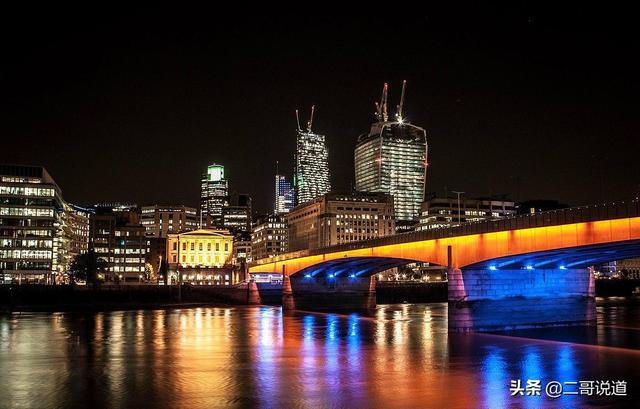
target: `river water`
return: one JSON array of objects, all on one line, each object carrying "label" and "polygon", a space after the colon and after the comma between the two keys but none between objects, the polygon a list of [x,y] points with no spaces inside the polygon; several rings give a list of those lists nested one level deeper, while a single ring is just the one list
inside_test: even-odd
[{"label": "river water", "polygon": [[[372,316],[296,312],[283,316],[280,307],[222,307],[94,313],[26,313],[0,316],[0,407],[22,408],[101,407],[132,408],[213,408],[217,407],[314,408],[388,408],[615,407],[632,406],[640,392],[640,304],[619,299],[597,300],[597,326],[524,331],[507,334],[447,334],[447,304],[380,305]],[[578,390],[571,382],[600,380],[627,381],[625,396],[565,395],[552,399],[544,395],[547,382],[560,381],[567,391]],[[510,396],[511,381],[541,380],[541,396]]]}]

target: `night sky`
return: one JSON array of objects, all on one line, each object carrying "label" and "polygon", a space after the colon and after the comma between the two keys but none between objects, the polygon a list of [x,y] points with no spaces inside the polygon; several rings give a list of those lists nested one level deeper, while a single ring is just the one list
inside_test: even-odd
[{"label": "night sky", "polygon": [[2,27],[0,162],[44,165],[62,188],[65,199],[82,205],[105,201],[198,205],[200,173],[208,162],[224,163],[232,190],[251,193],[258,212],[272,209],[275,161],[288,176],[292,173],[295,138],[295,108],[300,108],[305,121],[312,104],[317,105],[313,130],[327,135],[333,186],[348,190],[353,184],[353,151],[358,135],[368,131],[383,82],[390,82],[390,106],[397,104],[402,79],[409,81],[404,108],[409,121],[426,129],[430,152],[427,191],[462,190],[470,197],[504,193],[518,200],[551,198],[574,205],[635,197],[640,189],[639,153],[640,143],[638,36],[633,23],[613,16],[562,16],[526,9],[502,11],[492,16],[441,14],[352,17],[250,17],[239,15],[146,10],[122,15],[93,12],[80,16],[64,13],[5,15]]}]

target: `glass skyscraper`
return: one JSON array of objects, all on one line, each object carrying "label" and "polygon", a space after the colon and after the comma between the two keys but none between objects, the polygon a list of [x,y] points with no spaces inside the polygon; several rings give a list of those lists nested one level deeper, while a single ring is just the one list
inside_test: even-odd
[{"label": "glass skyscraper", "polygon": [[282,175],[275,175],[275,196],[274,213],[277,214],[287,213],[294,207],[295,203],[295,195],[294,190],[290,182]]},{"label": "glass skyscraper", "polygon": [[202,177],[201,184],[201,214],[203,218],[207,218],[210,222],[212,227],[222,228],[224,224],[223,215],[222,211],[223,207],[228,206],[228,181],[225,177],[224,170],[224,166],[215,163],[208,166]]},{"label": "glass skyscraper", "polygon": [[325,136],[311,132],[311,130],[303,131],[299,129],[297,132],[297,138],[295,160],[294,181],[296,205],[307,202],[330,191],[330,176],[328,162],[328,150],[325,143]]},{"label": "glass skyscraper", "polygon": [[387,87],[385,83],[382,100],[378,105],[377,122],[373,123],[369,133],[360,136],[355,150],[355,171],[356,187],[357,191],[389,193],[394,197],[394,204],[396,221],[417,221],[421,204],[424,200],[426,179],[427,151],[426,133],[424,129],[406,122],[402,117],[402,97],[395,120],[388,120],[386,109],[386,97]]}]

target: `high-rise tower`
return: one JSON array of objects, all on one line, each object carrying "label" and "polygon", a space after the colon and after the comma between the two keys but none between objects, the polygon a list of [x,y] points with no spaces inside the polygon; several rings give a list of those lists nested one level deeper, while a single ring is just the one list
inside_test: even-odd
[{"label": "high-rise tower", "polygon": [[209,227],[222,228],[224,224],[222,212],[222,208],[228,205],[228,182],[224,174],[224,166],[215,163],[208,166],[201,179],[201,215],[203,219],[208,219],[210,223]]},{"label": "high-rise tower", "polygon": [[[328,151],[325,142],[325,136],[312,132],[313,117],[315,108],[313,105],[311,115],[307,125],[306,131],[302,130],[298,121],[296,145],[295,164],[293,184],[294,184],[296,205],[309,201],[330,191],[330,176],[328,162]],[[296,116],[298,119],[298,112],[296,109]]]},{"label": "high-rise tower", "polygon": [[275,194],[274,213],[277,214],[288,213],[294,206],[295,201],[295,197],[294,190],[290,181],[283,175],[275,174]]},{"label": "high-rise tower", "polygon": [[424,129],[407,122],[403,115],[403,107],[406,81],[404,81],[399,105],[394,119],[389,120],[387,112],[387,97],[388,87],[385,82],[380,102],[376,104],[376,121],[371,126],[369,133],[359,136],[355,151],[355,171],[356,187],[357,191],[389,193],[394,197],[395,217],[398,222],[416,222],[419,212],[420,206],[424,199],[426,178],[427,156],[427,148],[426,133]]}]

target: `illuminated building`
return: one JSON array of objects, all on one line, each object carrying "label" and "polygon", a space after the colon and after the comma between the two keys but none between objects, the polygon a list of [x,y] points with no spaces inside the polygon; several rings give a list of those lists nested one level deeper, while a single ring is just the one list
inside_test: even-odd
[{"label": "illuminated building", "polygon": [[203,218],[210,221],[208,227],[223,228],[223,217],[222,208],[228,205],[228,182],[225,176],[225,170],[223,165],[215,164],[210,164],[207,168],[202,177],[201,182],[201,213]]},{"label": "illuminated building", "polygon": [[181,274],[181,281],[196,284],[231,284],[235,282],[231,267],[233,251],[233,236],[228,230],[199,229],[194,231],[177,234],[168,234],[167,239],[167,246],[166,251],[168,262],[169,273],[172,277],[171,282],[175,282]]},{"label": "illuminated building", "polygon": [[298,123],[296,146],[294,177],[293,182],[295,190],[295,199],[297,204],[302,204],[326,193],[331,190],[328,160],[328,151],[325,142],[325,136],[318,134],[312,132],[312,127],[314,107],[312,107],[312,113],[306,131],[303,131]]},{"label": "illuminated building", "polygon": [[275,198],[274,213],[277,214],[287,213],[294,207],[295,201],[295,195],[294,190],[290,182],[282,175],[275,175]]},{"label": "illuminated building", "polygon": [[286,215],[288,230],[288,251],[294,251],[308,249],[313,249],[391,235],[395,233],[394,208],[393,196],[382,193],[376,193],[356,192],[347,194],[329,193],[296,207]]},{"label": "illuminated building", "polygon": [[9,165],[0,165],[0,283],[54,283],[57,260],[54,256],[54,242],[57,236],[60,215],[64,213],[64,205],[60,189],[44,167]]},{"label": "illuminated building", "polygon": [[89,248],[93,250],[108,263],[108,272],[104,280],[122,283],[136,283],[145,280],[146,274],[145,267],[146,251],[148,247],[145,227],[140,223],[138,213],[126,206],[117,206],[113,207],[105,206],[96,207],[96,213],[90,216],[89,243]]},{"label": "illuminated building", "polygon": [[153,205],[155,206],[143,206],[141,209],[141,224],[146,227],[146,237],[165,237],[170,233],[180,233],[197,229],[198,227],[198,218],[197,209],[181,205],[173,206]]},{"label": "illuminated building", "polygon": [[88,251],[89,229],[89,220],[93,210],[70,204],[63,202],[62,207],[58,212],[58,216],[56,224],[56,232],[54,240],[53,258],[54,262],[54,269],[56,273],[56,283],[61,284],[68,281],[68,268],[75,257]]},{"label": "illuminated building", "polygon": [[460,211],[458,214],[458,198],[457,197],[433,197],[421,204],[420,222],[416,230],[427,230],[453,226],[463,223],[497,219],[512,216],[516,214],[516,207],[514,202],[509,200],[503,199],[500,200],[489,198],[468,199],[461,197],[459,202],[460,206]]},{"label": "illuminated building", "polygon": [[402,115],[402,108],[404,96],[404,84],[401,98],[395,120],[389,120],[387,113],[387,85],[385,83],[381,100],[377,105],[377,121],[373,123],[369,132],[360,136],[355,149],[355,175],[357,191],[389,193],[394,197],[395,213],[396,222],[400,225],[417,221],[421,204],[424,199],[427,159],[427,148],[426,133],[424,129],[408,123]]},{"label": "illuminated building", "polygon": [[254,225],[251,238],[252,258],[254,260],[272,257],[288,251],[288,234],[285,216],[281,214],[260,216]]},{"label": "illuminated building", "polygon": [[232,262],[235,271],[239,272],[239,281],[243,281],[246,280],[247,272],[246,273],[247,263],[252,262],[252,248],[251,233],[245,232],[241,232],[234,235],[233,243]]},{"label": "illuminated building", "polygon": [[252,209],[251,202],[251,197],[247,194],[241,194],[234,192],[227,198],[227,204],[222,209],[223,227],[234,234],[240,232],[251,232],[251,213]]}]

